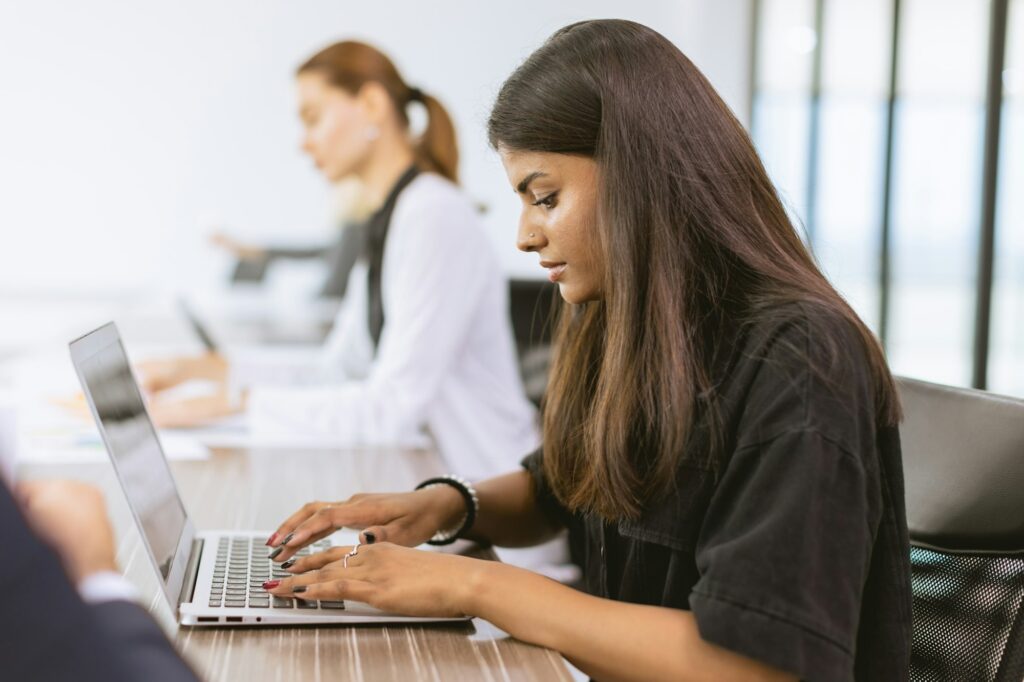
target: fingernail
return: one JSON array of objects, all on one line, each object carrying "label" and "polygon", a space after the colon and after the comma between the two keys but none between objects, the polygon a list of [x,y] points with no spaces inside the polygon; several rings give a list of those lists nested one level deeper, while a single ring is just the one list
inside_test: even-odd
[{"label": "fingernail", "polygon": [[290,542],[294,535],[294,533],[290,533],[280,542],[279,546],[283,546],[288,544],[288,542]]},{"label": "fingernail", "polygon": [[281,564],[281,568],[283,569],[287,569],[294,565],[296,561],[296,559],[290,559]]},{"label": "fingernail", "polygon": [[278,537],[278,533],[275,533],[270,536],[266,542],[266,546],[272,546],[275,542],[276,538]]},{"label": "fingernail", "polygon": [[268,554],[268,559],[272,559],[271,560],[275,558],[283,551],[283,547],[278,546],[280,547],[278,547]]},{"label": "fingernail", "polygon": [[307,588],[307,586],[301,585],[293,588],[292,591],[294,593],[302,593],[306,592]]},{"label": "fingernail", "polygon": [[376,537],[374,533],[370,532],[364,532],[364,537],[367,544],[372,544],[376,541]]},{"label": "fingernail", "polygon": [[275,588],[279,586],[281,581],[276,579],[274,580],[265,581],[262,585],[264,590],[270,590]]}]

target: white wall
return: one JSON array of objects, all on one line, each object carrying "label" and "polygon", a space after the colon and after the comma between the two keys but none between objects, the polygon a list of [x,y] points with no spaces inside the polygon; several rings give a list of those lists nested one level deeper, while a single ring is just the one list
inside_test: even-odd
[{"label": "white wall", "polygon": [[307,55],[334,40],[355,37],[372,42],[391,54],[408,81],[441,98],[456,120],[463,152],[462,176],[469,193],[492,207],[485,221],[511,273],[533,273],[535,260],[516,253],[512,244],[518,206],[482,133],[488,108],[504,77],[557,27],[582,18],[623,17],[645,22],[675,41],[706,73],[741,117],[747,112],[748,0],[580,1],[556,3],[532,0],[504,4],[450,0],[363,3],[320,0],[255,2],[235,0],[130,3],[116,0],[37,0],[0,4],[0,292],[119,292],[191,288],[223,281],[228,261],[206,245],[206,220],[220,216],[241,237],[307,242],[328,234],[329,189],[298,150],[299,128],[293,108],[292,71]]}]

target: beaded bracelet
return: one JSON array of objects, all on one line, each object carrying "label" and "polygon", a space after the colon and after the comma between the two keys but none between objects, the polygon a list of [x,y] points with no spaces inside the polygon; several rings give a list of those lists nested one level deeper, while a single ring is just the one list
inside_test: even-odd
[{"label": "beaded bracelet", "polygon": [[441,477],[437,477],[426,480],[416,486],[416,490],[446,485],[453,487],[462,495],[466,508],[465,514],[454,529],[446,530],[440,530],[426,543],[433,545],[446,545],[452,543],[473,526],[479,510],[479,502],[477,494],[472,485],[463,478],[453,475],[448,475]]}]

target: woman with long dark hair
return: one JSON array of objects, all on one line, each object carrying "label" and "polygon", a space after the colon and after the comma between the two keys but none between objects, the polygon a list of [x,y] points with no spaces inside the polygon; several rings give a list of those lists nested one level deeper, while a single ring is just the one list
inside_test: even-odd
[{"label": "woman with long dark hair", "polygon": [[[822,275],[796,233],[744,130],[694,65],[670,42],[649,28],[626,21],[593,21],[567,26],[547,41],[504,83],[489,120],[489,135],[523,204],[518,248],[537,253],[564,297],[551,380],[543,409],[543,448],[525,459],[523,470],[473,485],[453,478],[432,480],[413,493],[357,496],[341,504],[310,503],[282,524],[270,543],[295,576],[267,586],[274,594],[363,601],[400,613],[478,615],[521,639],[556,649],[595,678],[638,680],[903,680],[908,676],[910,629],[909,560],[897,422],[901,416],[893,381],[875,338]],[[582,549],[586,594],[517,568],[401,547],[462,537],[513,547],[537,542],[566,527]],[[296,550],[342,526],[363,529],[363,544],[293,561]]]}]

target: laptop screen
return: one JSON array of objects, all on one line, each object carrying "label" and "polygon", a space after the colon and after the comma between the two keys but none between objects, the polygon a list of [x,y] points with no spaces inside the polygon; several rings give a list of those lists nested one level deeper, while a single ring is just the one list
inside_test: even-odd
[{"label": "laptop screen", "polygon": [[102,426],[108,449],[112,457],[130,505],[139,521],[144,539],[157,563],[162,579],[166,582],[186,521],[185,511],[142,397],[131,371],[126,353],[119,339],[114,339],[91,355],[78,361],[77,365]]}]

